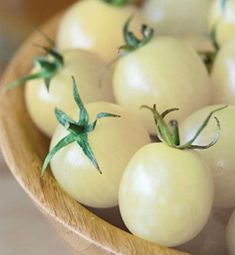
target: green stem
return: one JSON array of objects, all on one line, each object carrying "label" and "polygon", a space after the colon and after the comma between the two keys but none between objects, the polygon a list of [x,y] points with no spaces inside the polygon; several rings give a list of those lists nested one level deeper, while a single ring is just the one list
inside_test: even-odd
[{"label": "green stem", "polygon": [[173,136],[170,131],[164,119],[165,116],[173,110],[171,109],[170,109],[166,111],[161,114],[157,111],[156,106],[155,104],[153,107],[153,108],[152,108],[145,105],[141,106],[142,109],[147,109],[151,111],[153,115],[156,126],[157,135],[160,140],[164,142],[170,146],[174,146],[174,141]]},{"label": "green stem", "polygon": [[64,60],[62,55],[53,49],[42,46],[36,45],[38,47],[42,48],[44,52],[48,54],[47,56],[39,56],[34,59],[34,65],[39,71],[35,73],[22,77],[14,81],[6,86],[5,91],[13,89],[20,85],[24,85],[26,81],[27,82],[31,80],[44,79],[45,85],[49,92],[49,88],[51,80],[63,67],[64,65]]},{"label": "green stem", "polygon": [[[160,114],[159,113],[156,108],[156,105],[153,106],[153,108],[145,105],[141,107],[151,111],[153,115],[157,130],[157,135],[160,140],[165,143],[169,146],[174,148],[183,150],[188,149],[207,149],[211,147],[215,144],[216,144],[219,138],[221,129],[219,120],[215,116],[215,120],[217,125],[217,131],[212,141],[207,145],[195,145],[194,143],[201,133],[207,126],[210,120],[215,113],[224,109],[228,106],[227,105],[216,109],[210,112],[203,122],[199,127],[194,135],[192,139],[189,140],[189,141],[182,145],[180,145],[180,138],[179,133],[178,122],[175,120],[171,120],[170,123],[170,127],[167,124],[164,120],[164,118],[167,114],[176,110],[179,108],[175,108],[167,110]],[[172,131],[170,128],[171,127]]]},{"label": "green stem", "polygon": [[178,122],[176,120],[172,120],[171,119],[170,124],[173,130],[173,137],[174,145],[179,146],[180,144],[180,138],[179,131]]},{"label": "green stem", "polygon": [[41,174],[41,176],[43,176],[51,160],[55,154],[65,146],[66,146],[72,143],[76,140],[73,134],[70,134],[68,135],[62,139],[54,146],[50,152],[46,157],[43,164]]},{"label": "green stem", "polygon": [[7,85],[8,86],[4,88],[5,91],[13,89],[20,85],[21,85],[28,81],[32,80],[39,79],[44,76],[46,75],[44,71],[40,72],[28,75],[29,76],[25,76]]},{"label": "green stem", "polygon": [[129,0],[101,0],[104,2],[111,5],[119,7],[120,6],[124,6],[128,4],[129,2]]},{"label": "green stem", "polygon": [[77,84],[73,76],[73,91],[74,99],[80,111],[78,122],[74,120],[65,113],[59,109],[55,109],[55,114],[58,121],[69,133],[69,134],[58,142],[51,150],[46,157],[42,169],[42,175],[44,174],[51,160],[57,152],[66,146],[74,142],[75,142],[80,146],[84,153],[91,162],[96,169],[101,173],[102,173],[99,165],[96,159],[91,147],[89,143],[88,134],[94,131],[98,120],[103,118],[116,117],[121,117],[115,114],[103,112],[97,114],[96,118],[93,122],[89,122],[89,115],[82,101],[78,92]]},{"label": "green stem", "polygon": [[210,112],[203,122],[194,135],[192,139],[191,139],[185,144],[181,146],[182,149],[186,149],[191,146],[198,137],[208,124],[210,120],[213,115],[213,114],[226,108],[227,108],[227,104],[226,106],[221,107]]},{"label": "green stem", "polygon": [[125,45],[121,46],[119,49],[119,51],[123,53],[123,55],[124,55],[136,50],[137,49],[142,47],[151,41],[154,35],[154,29],[144,24],[141,27],[141,32],[142,38],[139,38],[136,36],[134,34],[129,28],[131,22],[133,18],[133,16],[131,16],[126,22],[124,25],[123,32],[125,43]]}]

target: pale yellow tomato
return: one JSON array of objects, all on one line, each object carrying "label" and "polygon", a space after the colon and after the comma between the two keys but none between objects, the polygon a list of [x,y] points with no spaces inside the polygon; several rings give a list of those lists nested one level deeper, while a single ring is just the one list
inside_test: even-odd
[{"label": "pale yellow tomato", "polygon": [[[228,107],[214,114],[220,120],[221,130],[218,142],[210,148],[205,150],[198,150],[198,152],[203,159],[207,162],[211,169],[212,174],[214,178],[215,186],[215,199],[214,206],[217,207],[226,207],[226,208],[235,206],[235,131],[235,106],[228,106]],[[193,136],[205,118],[211,111],[220,107],[219,105],[213,105],[202,109],[194,113],[185,120],[180,126],[181,138],[183,143],[193,137]],[[212,141],[214,136],[217,131],[217,126],[216,122],[210,121],[207,126],[202,132],[200,136],[196,139],[195,144],[202,145],[207,145]]]},{"label": "pale yellow tomato", "polygon": [[229,255],[235,255],[235,211],[234,211],[230,219],[226,229],[226,238],[227,248],[229,252]]},{"label": "pale yellow tomato", "polygon": [[[121,177],[129,160],[138,149],[151,141],[140,120],[120,106],[104,102],[91,103],[86,106],[91,121],[95,120],[96,114],[102,112],[107,112],[120,115],[120,118],[108,118],[99,120],[94,131],[88,134],[88,141],[103,174],[99,173],[92,163],[84,153],[80,146],[75,142],[59,150],[51,160],[51,167],[53,174],[60,185],[65,191],[78,201],[88,206],[102,208],[112,207],[118,205],[118,190]],[[50,148],[54,147],[60,140],[68,134],[68,131],[59,125],[53,136]],[[78,118],[77,114],[73,114],[74,119]]]},{"label": "pale yellow tomato", "polygon": [[132,15],[134,15],[133,28],[137,31],[142,23],[144,23],[144,19],[136,7],[130,6],[114,6],[101,0],[83,0],[76,3],[66,12],[64,17],[63,17],[59,27],[57,39],[57,44],[59,49],[76,48],[81,48],[88,49],[98,54],[107,61],[109,61],[117,55],[117,49],[124,43],[122,33],[124,22]]},{"label": "pale yellow tomato", "polygon": [[164,144],[160,143],[155,143],[142,147],[130,160],[121,180],[119,194],[119,204],[122,217],[129,230],[134,234],[142,238],[161,245],[170,247],[178,245],[188,241],[195,237],[202,229],[205,225],[209,217],[214,195],[214,189],[212,176],[208,167],[196,152],[192,151],[184,151],[177,149],[171,148]]},{"label": "pale yellow tomato", "polygon": [[211,75],[213,83],[212,96],[213,103],[235,104],[235,49],[235,40],[223,46],[219,51],[216,58],[213,66]]},{"label": "pale yellow tomato", "polygon": [[194,34],[206,34],[207,30],[207,14],[211,1],[212,0],[183,0],[179,1],[173,0],[146,0],[144,6],[144,12],[146,16],[154,27],[157,33],[174,35],[179,34],[186,34],[190,33]]},{"label": "pale yellow tomato", "polygon": [[99,83],[99,78],[105,66],[105,64],[98,55],[84,50],[69,50],[62,53],[64,60],[64,65],[60,71],[52,78],[49,91],[47,89],[43,79],[38,79],[27,82],[25,90],[25,97],[27,108],[31,117],[40,130],[50,137],[55,130],[57,123],[54,113],[55,106],[68,113],[76,107],[73,99],[72,80],[72,75],[77,79],[79,86],[79,92],[82,97],[84,102],[86,103],[103,100],[104,101],[113,101],[113,95],[111,83],[111,73],[107,72],[101,86]]},{"label": "pale yellow tomato", "polygon": [[235,1],[233,0],[215,0],[211,7],[210,13],[209,16],[209,30],[212,31],[215,29],[216,33],[216,39],[219,45],[221,46],[225,44],[230,41],[235,39]]},{"label": "pale yellow tomato", "polygon": [[144,46],[135,50],[127,55],[120,58],[115,68],[113,80],[114,95],[118,103],[124,106],[141,117],[147,128],[150,133],[154,133],[155,129],[154,122],[152,116],[144,110],[140,110],[141,105],[153,106],[156,103],[160,112],[173,107],[179,107],[180,111],[173,113],[171,117],[180,120],[185,118],[194,111],[210,103],[211,82],[207,71],[200,58],[194,50],[188,47],[179,40],[168,37],[159,37],[154,39]]}]

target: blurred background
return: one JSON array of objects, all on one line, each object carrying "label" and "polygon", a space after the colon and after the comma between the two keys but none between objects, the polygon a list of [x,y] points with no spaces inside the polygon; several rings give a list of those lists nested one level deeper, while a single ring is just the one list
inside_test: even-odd
[{"label": "blurred background", "polygon": [[[12,176],[0,153],[0,255],[50,255],[54,254],[59,255],[70,255],[71,253],[65,244],[51,227],[38,210],[34,206],[30,200]],[[38,26],[55,13],[62,10],[75,1],[71,0],[0,0],[0,76],[5,67],[17,49],[27,36],[32,33],[34,28]]]},{"label": "blurred background", "polygon": [[28,34],[32,32],[34,27],[38,26],[51,16],[57,12],[62,10],[74,2],[75,0],[35,0],[0,0],[0,73],[6,64],[14,53],[17,48],[27,36]]}]

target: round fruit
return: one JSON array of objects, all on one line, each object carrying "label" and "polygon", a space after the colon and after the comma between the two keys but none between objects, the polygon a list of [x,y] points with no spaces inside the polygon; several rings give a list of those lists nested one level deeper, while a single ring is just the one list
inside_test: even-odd
[{"label": "round fruit", "polygon": [[[79,121],[73,120],[64,113],[59,110],[56,111],[57,118],[63,126],[59,126],[53,135],[50,147],[51,149],[44,163],[43,170],[45,170],[50,161],[51,163],[51,169],[56,179],[62,188],[75,199],[83,204],[91,207],[104,208],[116,206],[118,203],[118,190],[121,177],[129,160],[138,149],[151,141],[140,120],[120,106],[105,102],[89,103],[85,109],[76,90],[76,84],[74,84],[74,97],[80,109]],[[78,110],[73,115],[74,117],[78,115]]]},{"label": "round fruit", "polygon": [[161,245],[170,247],[182,244],[194,238],[202,229],[205,225],[210,214],[214,193],[212,176],[208,167],[196,152],[190,150],[184,151],[170,147],[161,143],[154,143],[145,146],[138,151],[131,159],[123,175],[120,186],[119,195],[119,202],[121,214],[124,221],[129,230],[136,235],[142,238]]},{"label": "round fruit", "polygon": [[102,0],[82,0],[74,4],[65,14],[60,24],[57,37],[57,44],[59,49],[78,48],[88,49],[100,55],[105,61],[109,61],[116,56],[118,47],[123,44],[122,29],[125,22],[130,16],[134,15],[133,28],[138,29],[139,25],[143,23],[145,19],[142,16],[136,7],[132,6],[115,6]]},{"label": "round fruit", "polygon": [[[217,143],[209,149],[205,150],[198,150],[198,152],[203,159],[207,162],[210,167],[215,183],[215,199],[214,206],[217,207],[226,207],[226,208],[235,206],[235,159],[234,155],[235,149],[235,106],[230,105],[225,109],[216,113],[216,117],[220,120],[221,129],[219,139]],[[180,129],[182,142],[184,142],[192,138],[198,128],[201,124],[203,119],[213,110],[221,106],[217,105],[213,105],[202,109],[194,113],[190,116],[180,125]],[[195,144],[201,145],[205,145],[209,143],[213,139],[213,135],[217,129],[216,122],[210,122],[206,128],[203,131],[200,136],[196,139]]]},{"label": "round fruit", "polygon": [[160,112],[172,107],[178,107],[181,111],[173,114],[174,118],[178,120],[182,120],[196,110],[202,108],[210,103],[211,95],[211,82],[207,71],[200,58],[193,49],[189,48],[179,40],[168,37],[158,37],[153,39],[145,45],[120,58],[115,69],[113,80],[114,95],[118,103],[141,117],[149,132],[153,134],[155,130],[153,118],[143,110],[139,110],[142,105],[150,105],[157,104]]}]

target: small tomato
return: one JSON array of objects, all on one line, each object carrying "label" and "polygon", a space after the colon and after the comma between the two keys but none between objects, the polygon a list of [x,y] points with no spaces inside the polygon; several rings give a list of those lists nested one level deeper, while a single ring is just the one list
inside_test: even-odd
[{"label": "small tomato", "polygon": [[[220,122],[221,127],[220,136],[218,141],[215,145],[210,148],[206,150],[198,150],[198,152],[203,159],[207,162],[210,167],[214,179],[215,185],[215,199],[214,206],[217,207],[231,208],[235,206],[235,158],[234,154],[235,150],[235,106],[230,105],[222,111],[217,112],[215,116],[217,117]],[[187,141],[193,137],[195,132],[198,128],[203,119],[213,110],[219,107],[219,105],[212,105],[199,110],[191,115],[183,122],[180,125],[181,138],[183,142]],[[199,145],[203,145],[208,144],[217,128],[215,122],[210,122],[207,126],[202,132],[200,136],[196,139],[195,143]]]}]

